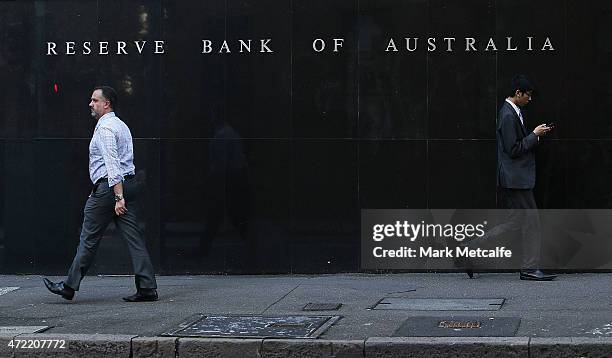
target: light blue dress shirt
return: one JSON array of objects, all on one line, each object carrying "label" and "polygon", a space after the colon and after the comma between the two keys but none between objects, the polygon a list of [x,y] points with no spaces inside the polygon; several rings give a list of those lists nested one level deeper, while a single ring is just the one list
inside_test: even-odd
[{"label": "light blue dress shirt", "polygon": [[89,147],[89,167],[90,179],[94,184],[100,179],[105,177],[108,178],[108,185],[111,187],[123,181],[125,175],[135,174],[135,167],[133,163],[133,146],[131,133],[127,125],[116,116],[114,112],[109,112],[101,117],[97,122]]}]

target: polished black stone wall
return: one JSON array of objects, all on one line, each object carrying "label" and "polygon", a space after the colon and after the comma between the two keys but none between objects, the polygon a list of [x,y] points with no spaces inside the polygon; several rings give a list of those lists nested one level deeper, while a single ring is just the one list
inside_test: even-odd
[{"label": "polished black stone wall", "polygon": [[[495,116],[504,95],[505,84],[515,73],[527,73],[537,85],[537,94],[525,113],[528,126],[555,121],[558,127],[539,149],[536,197],[541,208],[612,208],[612,124],[606,110],[612,98],[612,6],[608,1],[450,0],[323,0],[73,1],[0,1],[0,273],[65,273],[76,248],[84,204],[90,189],[87,168],[89,139],[94,127],[87,105],[94,85],[108,83],[120,91],[119,115],[130,127],[134,137],[138,179],[145,192],[139,210],[156,268],[162,273],[266,273],[359,271],[359,217],[361,208],[495,208]],[[129,273],[130,269],[125,243],[109,228],[92,271],[100,273]],[[438,37],[438,50],[429,53],[423,41],[414,53],[404,50],[404,37]],[[253,39],[253,48],[269,37],[274,53],[239,53],[238,39]],[[79,55],[83,41],[110,41],[109,55]],[[58,42],[58,51],[65,41],[75,41],[77,55],[46,56],[46,41]],[[148,41],[141,56],[131,44],[126,55],[115,55],[114,41]],[[210,39],[216,52],[227,39],[231,54],[202,54],[202,39]],[[464,52],[464,37],[476,37],[480,51]],[[318,37],[326,41],[326,51],[315,53],[311,42]],[[506,36],[515,37],[518,51],[504,51]],[[489,37],[495,38],[499,51],[481,51]],[[447,52],[442,37],[457,37],[453,52]],[[344,38],[343,48],[337,53],[330,51],[334,38]],[[546,36],[552,39],[555,51],[539,51]],[[154,40],[164,40],[164,54],[153,54]],[[400,51],[384,52],[391,37]],[[526,51],[527,36],[533,36],[534,51]]]}]

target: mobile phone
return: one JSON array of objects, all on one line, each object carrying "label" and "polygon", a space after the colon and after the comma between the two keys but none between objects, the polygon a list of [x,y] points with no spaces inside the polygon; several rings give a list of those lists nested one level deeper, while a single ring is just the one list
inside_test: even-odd
[{"label": "mobile phone", "polygon": [[557,125],[553,122],[549,123],[546,125],[546,126],[550,128],[555,128],[556,126]]}]

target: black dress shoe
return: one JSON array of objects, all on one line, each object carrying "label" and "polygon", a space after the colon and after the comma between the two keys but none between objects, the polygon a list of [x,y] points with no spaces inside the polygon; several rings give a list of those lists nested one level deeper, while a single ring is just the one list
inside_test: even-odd
[{"label": "black dress shoe", "polygon": [[458,268],[460,268],[464,269],[469,278],[472,279],[474,278],[474,273],[473,268],[474,266],[471,259],[469,257],[465,257],[461,256],[463,257],[455,257],[453,258],[455,266]]},{"label": "black dress shoe", "polygon": [[524,270],[520,272],[520,279],[522,280],[543,281],[549,281],[553,280],[558,276],[550,274],[546,274],[540,270]]},{"label": "black dress shoe", "polygon": [[133,295],[125,297],[123,297],[123,300],[127,302],[144,302],[157,301],[158,299],[158,295],[156,289],[151,289],[153,290],[139,290]]},{"label": "black dress shoe", "polygon": [[63,298],[67,300],[72,300],[74,296],[75,290],[69,287],[70,286],[65,285],[63,281],[55,283],[46,278],[43,279],[45,285],[49,291],[55,294],[59,295]]}]

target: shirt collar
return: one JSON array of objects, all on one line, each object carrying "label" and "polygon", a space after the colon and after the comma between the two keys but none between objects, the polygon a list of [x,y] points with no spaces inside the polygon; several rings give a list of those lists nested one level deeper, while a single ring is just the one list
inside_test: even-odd
[{"label": "shirt collar", "polygon": [[107,113],[100,118],[99,121],[103,120],[104,118],[113,117],[115,116],[115,113],[113,112],[109,112]]},{"label": "shirt collar", "polygon": [[108,112],[98,119],[95,129],[97,129],[101,122],[106,118],[114,117],[115,115],[115,113],[113,112]]},{"label": "shirt collar", "polygon": [[520,108],[513,103],[513,102],[506,98],[506,100],[505,101],[511,105],[519,117],[519,118],[521,117],[521,113]]}]

